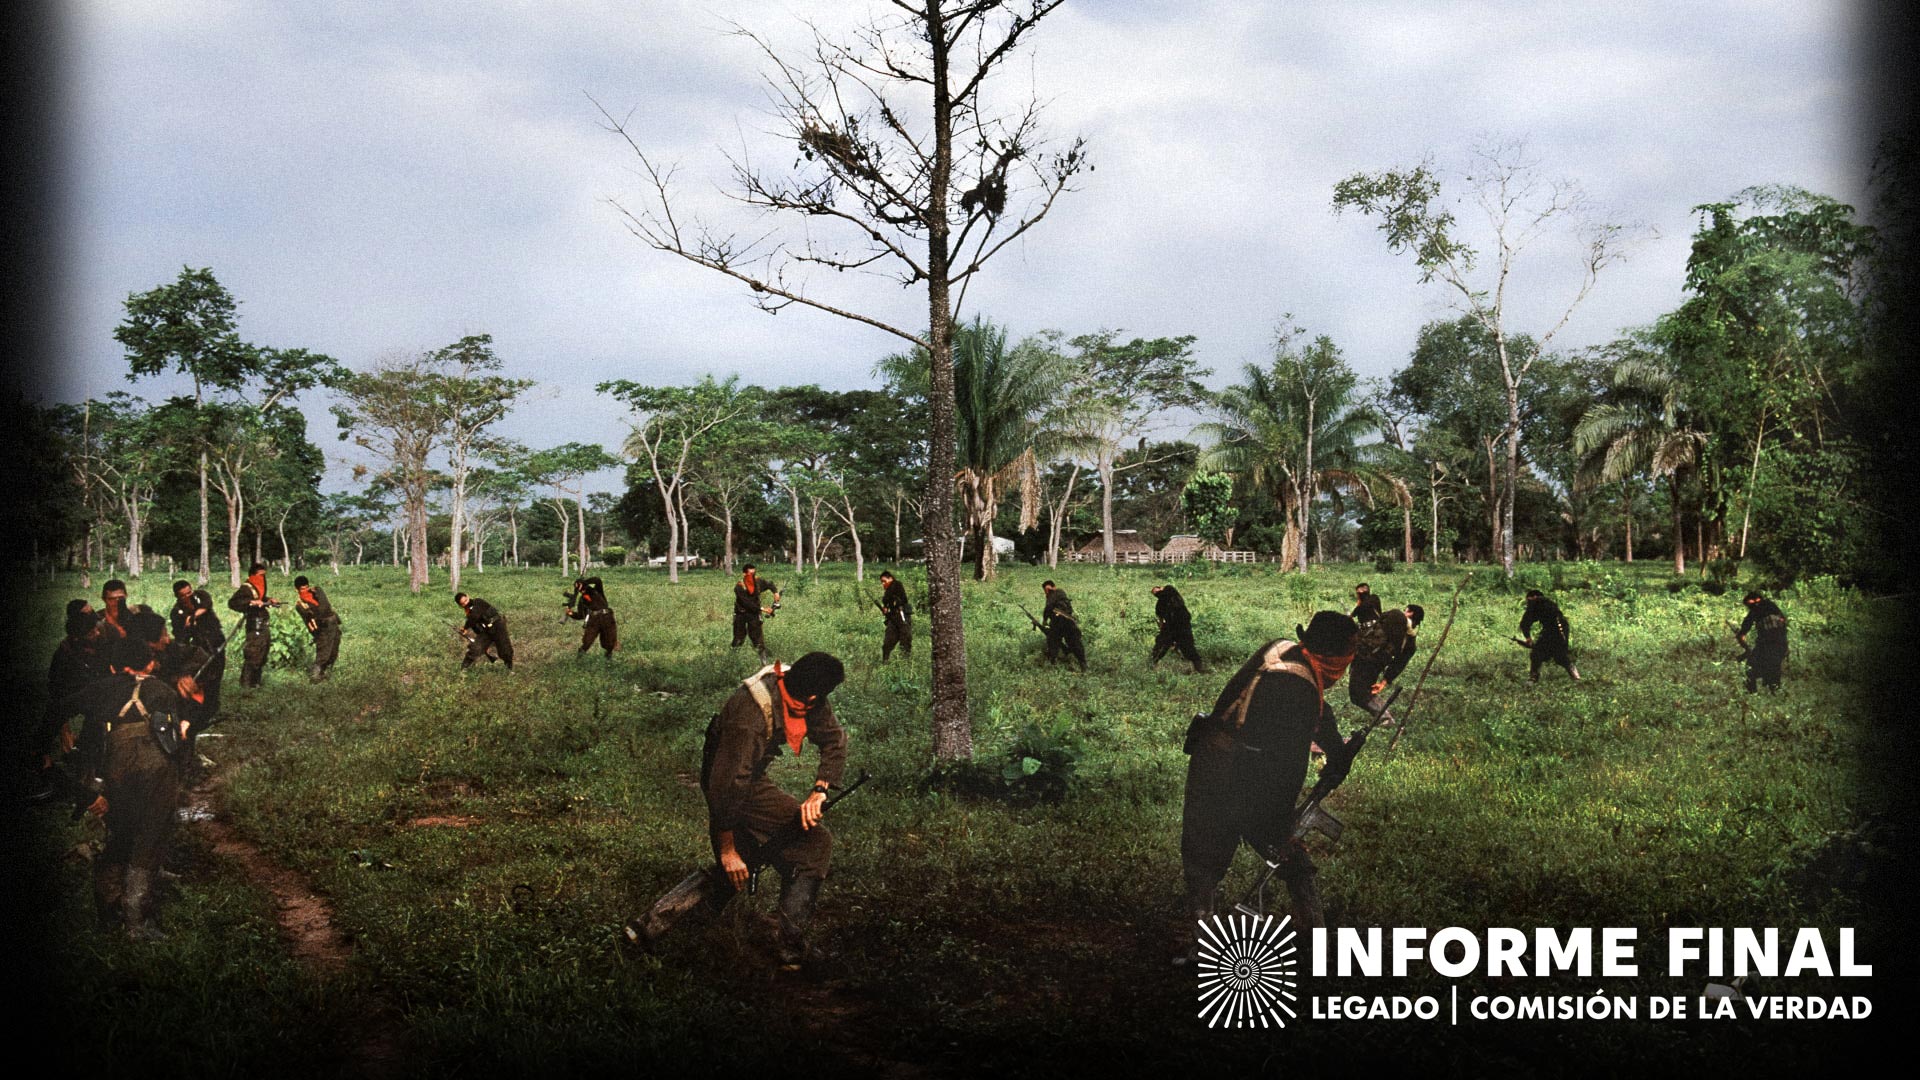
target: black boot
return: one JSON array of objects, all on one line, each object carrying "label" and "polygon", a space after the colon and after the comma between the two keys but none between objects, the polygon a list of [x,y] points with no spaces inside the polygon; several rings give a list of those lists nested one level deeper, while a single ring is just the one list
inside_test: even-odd
[{"label": "black boot", "polygon": [[797,971],[811,954],[803,936],[813,916],[813,911],[822,882],[820,877],[807,876],[793,878],[784,884],[779,906],[777,954],[782,971]]},{"label": "black boot", "polygon": [[1215,913],[1217,886],[1202,886],[1189,882],[1183,906],[1186,916],[1184,923],[1184,936],[1187,943],[1185,949],[1174,956],[1171,962],[1176,967],[1191,971],[1197,967],[1199,956],[1199,937],[1197,924],[1212,918]]},{"label": "black boot", "polygon": [[651,951],[660,939],[680,918],[704,904],[723,905],[730,892],[716,901],[717,889],[714,868],[695,870],[657,900],[647,913],[628,922],[623,931],[623,938],[628,944]]},{"label": "black boot", "polygon": [[1296,924],[1304,928],[1319,928],[1325,926],[1325,913],[1317,882],[1317,871],[1310,864],[1302,870],[1291,874],[1285,879],[1291,902],[1291,913]]},{"label": "black boot", "polygon": [[125,877],[126,884],[122,904],[128,937],[136,941],[150,941],[165,940],[166,936],[153,920],[151,910],[152,902],[151,871],[135,867],[127,869]]}]

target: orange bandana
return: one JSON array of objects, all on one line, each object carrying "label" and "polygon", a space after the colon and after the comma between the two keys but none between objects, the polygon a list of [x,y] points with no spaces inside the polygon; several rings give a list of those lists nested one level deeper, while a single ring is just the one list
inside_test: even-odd
[{"label": "orange bandana", "polygon": [[748,571],[743,574],[742,585],[749,594],[757,596],[757,580],[754,571]]},{"label": "orange bandana", "polygon": [[1353,652],[1331,656],[1322,656],[1302,648],[1304,653],[1322,689],[1330,688],[1342,678],[1354,657]]},{"label": "orange bandana", "polygon": [[263,601],[267,600],[266,583],[266,577],[264,573],[251,575],[246,579],[248,584],[256,591],[257,598]]},{"label": "orange bandana", "polygon": [[777,685],[783,705],[783,721],[787,741],[797,756],[801,753],[803,740],[807,732],[806,716],[808,707],[788,694],[784,682],[784,675],[777,661],[774,666]]},{"label": "orange bandana", "polygon": [[310,606],[317,606],[318,602],[313,593],[310,587],[301,587],[297,590],[303,603]]}]

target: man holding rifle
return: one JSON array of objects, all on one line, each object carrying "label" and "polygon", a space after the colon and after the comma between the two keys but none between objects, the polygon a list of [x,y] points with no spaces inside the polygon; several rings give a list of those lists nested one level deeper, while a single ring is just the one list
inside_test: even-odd
[{"label": "man holding rifle", "polygon": [[209,656],[206,665],[195,678],[205,696],[201,724],[208,722],[218,713],[221,685],[224,675],[227,638],[219,618],[214,612],[212,596],[205,589],[195,590],[189,581],[182,579],[174,582],[172,588],[176,601],[170,613],[171,634],[174,639],[202,650]]},{"label": "man holding rifle", "polygon": [[[1361,743],[1341,740],[1325,695],[1342,678],[1353,658],[1358,627],[1351,617],[1323,609],[1294,640],[1279,639],[1262,647],[1231,677],[1209,714],[1195,717],[1184,745],[1190,759],[1183,806],[1181,848],[1186,914],[1191,922],[1213,916],[1217,891],[1243,839],[1264,855],[1282,861],[1277,873],[1287,884],[1297,919],[1308,926],[1322,923],[1315,869],[1303,847],[1293,841],[1295,807],[1305,776],[1312,742],[1327,748],[1322,777],[1344,775]],[[1191,964],[1194,952],[1175,959]]]},{"label": "man holding rifle", "polygon": [[613,611],[610,606],[602,579],[598,575],[577,577],[567,595],[565,612],[567,618],[584,621],[582,637],[578,655],[585,656],[597,642],[601,646],[604,658],[610,660],[618,645],[617,625]]},{"label": "man holding rifle", "polygon": [[280,606],[280,601],[268,597],[266,587],[266,564],[254,562],[248,577],[228,601],[228,608],[244,615],[243,664],[240,683],[243,688],[258,687],[271,650],[270,623],[270,608]]},{"label": "man holding rifle", "polygon": [[314,650],[314,659],[310,669],[310,682],[321,682],[327,679],[329,670],[337,660],[341,638],[341,619],[332,607],[324,591],[303,574],[295,579],[297,594],[296,609],[310,634]]},{"label": "man holding rifle", "polygon": [[896,646],[900,648],[904,657],[910,657],[912,649],[912,633],[911,624],[912,608],[904,587],[890,571],[884,571],[879,575],[883,590],[878,604],[882,612],[885,625],[885,636],[883,642],[883,662],[887,661]]},{"label": "man holding rifle", "polygon": [[[782,878],[775,946],[783,970],[799,970],[807,952],[804,936],[829,865],[833,837],[820,819],[831,789],[842,784],[848,741],[826,698],[845,679],[842,662],[827,653],[812,652],[785,669],[774,662],[743,681],[707,727],[700,783],[709,808],[709,833],[716,865],[693,872],[657,901],[647,913],[626,925],[628,942],[650,948],[679,919],[699,906],[718,911],[748,884],[761,865],[772,865]],[[805,740],[820,751],[815,781],[804,803],[781,790],[765,775],[785,745],[798,755]]]}]

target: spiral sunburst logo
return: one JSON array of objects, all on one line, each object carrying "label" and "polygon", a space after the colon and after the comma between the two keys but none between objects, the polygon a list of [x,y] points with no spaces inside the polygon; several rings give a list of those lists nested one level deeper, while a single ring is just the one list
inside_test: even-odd
[{"label": "spiral sunburst logo", "polygon": [[1286,1020],[1298,1017],[1294,1010],[1298,951],[1289,916],[1276,921],[1268,916],[1216,916],[1198,922],[1198,948],[1199,1016],[1211,1027],[1285,1027]]}]

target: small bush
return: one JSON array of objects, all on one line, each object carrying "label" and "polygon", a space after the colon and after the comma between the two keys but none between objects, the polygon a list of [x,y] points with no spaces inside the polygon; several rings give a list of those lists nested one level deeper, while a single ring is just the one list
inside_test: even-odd
[{"label": "small bush", "polygon": [[1394,573],[1397,568],[1397,561],[1389,555],[1383,554],[1376,556],[1373,560],[1373,568],[1378,573]]}]

